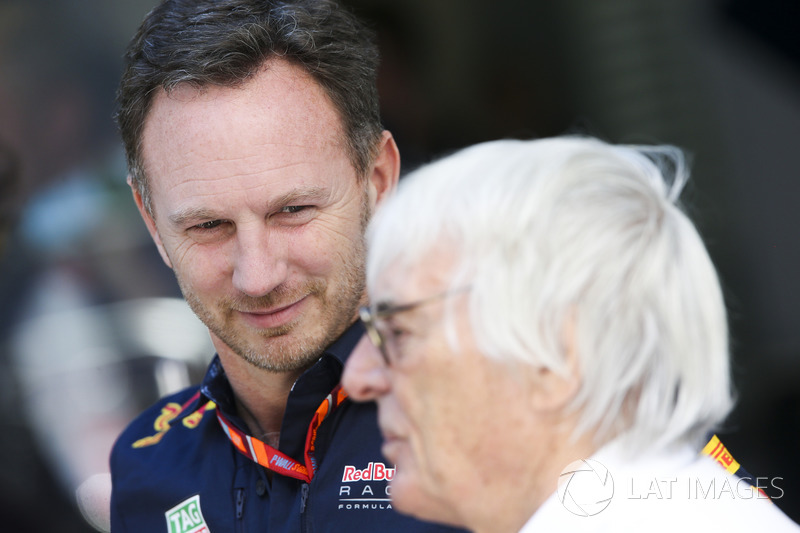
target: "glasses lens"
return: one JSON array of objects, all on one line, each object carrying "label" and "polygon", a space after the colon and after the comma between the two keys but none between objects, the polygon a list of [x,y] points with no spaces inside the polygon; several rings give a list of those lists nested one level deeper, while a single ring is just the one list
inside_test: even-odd
[{"label": "glasses lens", "polygon": [[387,364],[388,364],[388,358],[386,352],[386,345],[383,336],[378,329],[372,312],[368,307],[363,307],[359,309],[360,320],[364,323],[366,331],[372,343],[378,348]]}]

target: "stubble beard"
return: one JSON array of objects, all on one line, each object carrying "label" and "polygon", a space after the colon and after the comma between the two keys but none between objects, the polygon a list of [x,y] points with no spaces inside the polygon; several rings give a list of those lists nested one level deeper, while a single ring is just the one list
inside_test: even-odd
[{"label": "stubble beard", "polygon": [[[371,213],[366,195],[362,200],[361,229],[358,239],[342,258],[340,272],[331,280],[317,279],[296,287],[280,285],[267,294],[256,298],[243,295],[223,298],[214,305],[206,305],[179,274],[175,272],[179,286],[189,306],[208,329],[236,354],[253,366],[270,372],[283,373],[298,371],[309,367],[320,358],[325,349],[337,339],[352,323],[365,291],[366,282],[365,267],[366,247],[365,232]],[[309,323],[309,317],[301,316],[298,320],[276,328],[258,331],[244,331],[241,325],[237,325],[235,317],[238,312],[276,307],[298,301],[304,297],[317,301],[319,316],[315,322]],[[254,334],[259,340],[253,340]],[[332,292],[328,294],[329,286]]]}]

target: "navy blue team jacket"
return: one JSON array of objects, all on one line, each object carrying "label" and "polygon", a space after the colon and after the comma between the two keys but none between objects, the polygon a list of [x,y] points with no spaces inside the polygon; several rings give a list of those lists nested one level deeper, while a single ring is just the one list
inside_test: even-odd
[{"label": "navy blue team jacket", "polygon": [[[111,454],[112,492],[111,524],[113,533],[336,532],[436,532],[457,531],[446,527],[420,522],[392,510],[386,473],[393,466],[386,463],[380,452],[381,443],[374,403],[359,404],[346,399],[319,427],[316,443],[317,472],[310,484],[274,473],[270,483],[263,468],[236,450],[217,420],[215,408],[243,431],[246,427],[235,413],[231,388],[218,357],[213,358],[202,384],[164,398],[133,421],[118,439]],[[318,406],[339,382],[345,360],[364,331],[358,323],[347,330],[295,384],[289,396],[278,449],[301,463],[309,424]]]}]

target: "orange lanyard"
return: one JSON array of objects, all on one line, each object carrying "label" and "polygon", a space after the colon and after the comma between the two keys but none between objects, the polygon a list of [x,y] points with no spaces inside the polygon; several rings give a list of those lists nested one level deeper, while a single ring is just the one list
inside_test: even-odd
[{"label": "orange lanyard", "polygon": [[218,408],[216,411],[217,417],[224,431],[237,450],[250,459],[262,466],[277,473],[307,482],[311,481],[316,471],[315,444],[318,429],[321,423],[348,397],[341,385],[337,385],[319,406],[310,422],[306,438],[303,465],[276,449],[255,438],[244,433],[233,426],[222,414]]}]

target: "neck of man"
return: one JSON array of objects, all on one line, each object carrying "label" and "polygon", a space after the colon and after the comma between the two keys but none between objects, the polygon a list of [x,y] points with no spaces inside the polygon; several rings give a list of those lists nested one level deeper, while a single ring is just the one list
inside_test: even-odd
[{"label": "neck of man", "polygon": [[291,372],[273,372],[255,367],[224,345],[216,347],[234,395],[237,413],[247,425],[250,435],[277,449],[282,422],[289,394],[293,385],[305,369],[301,369]]},{"label": "neck of man", "polygon": [[[558,488],[558,478],[564,467],[577,460],[590,458],[597,449],[591,431],[575,439],[572,433],[577,423],[579,413],[573,413],[565,417],[555,416],[550,420],[539,420],[539,424],[527,426],[525,421],[531,419],[528,411],[522,413],[516,422],[521,429],[517,437],[510,441],[507,448],[502,453],[506,456],[518,458],[516,472],[485,486],[482,499],[476,499],[469,507],[474,514],[463,522],[475,533],[517,533]],[[535,458],[530,455],[530,444],[542,450]]]}]

